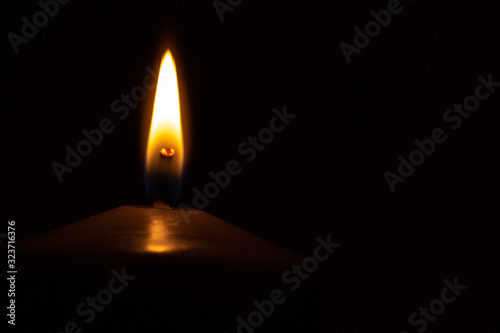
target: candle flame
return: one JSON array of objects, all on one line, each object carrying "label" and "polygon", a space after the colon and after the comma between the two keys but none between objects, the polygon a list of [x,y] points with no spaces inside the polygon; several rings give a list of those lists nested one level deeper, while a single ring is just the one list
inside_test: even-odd
[{"label": "candle flame", "polygon": [[[169,200],[176,201],[180,188],[184,159],[184,147],[181,120],[181,111],[176,68],[174,59],[170,50],[167,50],[162,59],[159,72],[159,76],[157,85],[146,153],[146,187],[150,197],[155,196],[153,194],[155,186],[164,186],[164,184],[154,184],[156,183],[160,173],[163,178],[169,178],[170,195]],[[163,156],[172,157],[168,168],[163,169],[159,159]]]}]

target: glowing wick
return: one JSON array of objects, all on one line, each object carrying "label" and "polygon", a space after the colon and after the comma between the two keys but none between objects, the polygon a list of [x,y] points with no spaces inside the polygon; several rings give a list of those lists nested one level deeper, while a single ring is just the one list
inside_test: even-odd
[{"label": "glowing wick", "polygon": [[167,157],[171,157],[175,154],[175,150],[172,148],[167,149],[163,148],[159,151],[160,153],[160,154]]}]

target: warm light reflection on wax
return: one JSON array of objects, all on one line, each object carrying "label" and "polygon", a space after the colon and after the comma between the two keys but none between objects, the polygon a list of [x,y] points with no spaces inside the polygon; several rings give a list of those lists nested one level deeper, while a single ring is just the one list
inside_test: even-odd
[{"label": "warm light reflection on wax", "polygon": [[192,247],[194,245],[189,240],[182,237],[185,224],[180,220],[180,216],[178,214],[164,213],[167,212],[175,212],[175,210],[165,210],[161,209],[159,210],[164,212],[149,217],[146,227],[147,236],[145,240],[145,243],[142,248],[147,252],[158,253],[171,253],[186,250]]},{"label": "warm light reflection on wax", "polygon": [[148,227],[149,238],[147,242],[146,249],[149,252],[168,252],[176,248],[168,241],[168,230],[166,226],[162,220],[152,220]]}]

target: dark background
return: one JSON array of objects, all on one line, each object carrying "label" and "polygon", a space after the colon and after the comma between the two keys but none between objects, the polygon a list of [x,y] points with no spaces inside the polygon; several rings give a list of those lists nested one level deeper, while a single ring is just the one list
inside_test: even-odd
[{"label": "dark background", "polygon": [[[498,251],[498,91],[454,132],[441,121],[445,110],[474,92],[478,74],[500,80],[498,3],[485,1],[403,2],[404,10],[347,65],[338,44],[342,41],[353,44],[354,26],[362,27],[371,19],[370,10],[386,9],[386,1],[353,4],[347,1],[244,1],[220,21],[210,1],[111,1],[85,2],[75,0],[60,6],[59,13],[15,54],[7,38],[3,37],[2,68],[2,220],[16,220],[18,236],[33,235],[124,204],[149,204],[143,184],[143,103],[122,121],[110,109],[111,102],[141,83],[147,66],[155,67],[166,48],[175,45],[175,57],[186,85],[190,111],[191,153],[180,201],[191,204],[193,187],[203,188],[210,171],[222,170],[230,159],[244,160],[237,152],[238,144],[267,125],[274,107],[299,115],[251,163],[243,163],[243,170],[204,210],[233,224],[307,256],[315,246],[315,237],[330,234],[343,246],[319,275],[325,283],[324,314],[332,328],[342,332],[369,331],[416,331],[408,326],[407,316],[440,295],[443,279],[457,278],[470,288],[427,329],[445,332],[492,328],[499,310],[495,271]],[[398,155],[407,156],[415,147],[412,140],[427,138],[435,127],[444,127],[449,138],[392,194],[383,177],[385,170],[396,171]],[[64,162],[66,144],[74,147],[83,137],[81,130],[96,128],[103,117],[112,119],[117,128],[59,184],[50,164],[55,160]],[[23,15],[30,19],[40,8],[35,1],[8,1],[2,5],[2,33],[20,33]]]}]

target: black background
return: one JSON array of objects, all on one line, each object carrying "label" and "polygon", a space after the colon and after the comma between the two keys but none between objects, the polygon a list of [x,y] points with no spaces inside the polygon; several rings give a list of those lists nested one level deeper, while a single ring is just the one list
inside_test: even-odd
[{"label": "black background", "polygon": [[[243,164],[243,170],[205,209],[208,213],[307,256],[315,246],[315,237],[330,234],[343,246],[318,275],[326,282],[323,313],[333,331],[414,331],[407,323],[408,315],[438,296],[444,279],[457,279],[470,287],[427,330],[449,332],[492,327],[500,309],[495,275],[498,231],[498,91],[454,132],[441,120],[445,110],[474,92],[478,74],[500,80],[498,4],[484,1],[433,2],[425,0],[403,2],[404,10],[347,65],[338,43],[353,43],[354,28],[371,20],[370,10],[386,9],[386,1],[353,4],[347,1],[244,1],[220,21],[210,1],[70,1],[15,55],[6,33],[20,33],[23,15],[30,18],[40,8],[35,1],[17,2],[9,0],[2,5],[3,59],[2,165],[2,219],[17,221],[19,237],[35,234],[125,204],[149,204],[143,185],[143,126],[146,103],[142,103],[123,121],[110,111],[111,102],[141,83],[148,65],[155,68],[167,47],[172,47],[185,83],[190,112],[189,122],[191,158],[187,167],[180,201],[191,204],[194,187],[202,188],[209,180],[208,172],[222,170],[229,159],[243,160],[236,149],[243,140],[267,126],[274,107],[298,115],[252,162]],[[397,155],[407,156],[415,147],[412,140],[427,138],[436,126],[445,129],[449,138],[392,194],[382,173],[397,170]],[[96,128],[103,117],[112,119],[116,129],[59,184],[50,163],[64,161],[66,144],[74,147],[83,138],[81,130]]]}]

